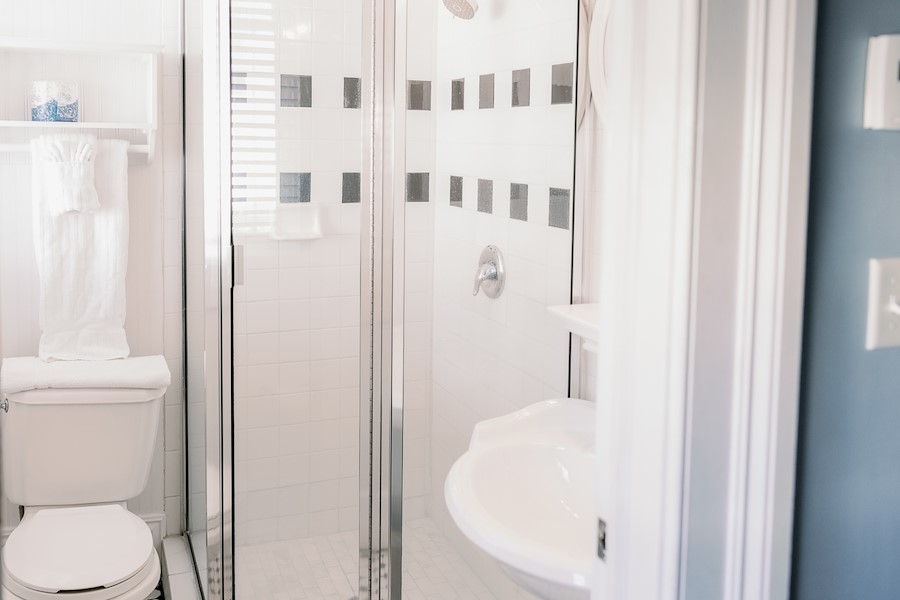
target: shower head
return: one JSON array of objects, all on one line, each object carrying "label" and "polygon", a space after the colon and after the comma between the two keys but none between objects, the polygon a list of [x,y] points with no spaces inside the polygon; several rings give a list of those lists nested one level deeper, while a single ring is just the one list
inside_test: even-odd
[{"label": "shower head", "polygon": [[457,17],[468,20],[473,18],[478,9],[478,4],[476,0],[443,0],[444,4],[451,13]]}]

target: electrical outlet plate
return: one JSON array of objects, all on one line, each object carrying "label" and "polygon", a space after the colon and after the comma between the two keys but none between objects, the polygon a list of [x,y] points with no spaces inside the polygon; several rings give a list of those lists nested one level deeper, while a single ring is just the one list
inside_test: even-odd
[{"label": "electrical outlet plate", "polygon": [[870,350],[900,346],[900,258],[892,259],[873,259],[869,261],[869,289],[866,349]]}]

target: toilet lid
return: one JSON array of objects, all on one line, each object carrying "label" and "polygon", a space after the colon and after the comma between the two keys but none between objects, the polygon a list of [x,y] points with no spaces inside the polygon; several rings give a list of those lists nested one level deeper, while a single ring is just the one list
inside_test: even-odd
[{"label": "toilet lid", "polygon": [[22,585],[39,591],[52,593],[113,586],[137,574],[151,558],[153,551],[152,535],[145,522],[119,505],[115,504],[59,508],[49,508],[27,511],[24,519],[14,530],[6,543],[3,560],[7,575]]}]

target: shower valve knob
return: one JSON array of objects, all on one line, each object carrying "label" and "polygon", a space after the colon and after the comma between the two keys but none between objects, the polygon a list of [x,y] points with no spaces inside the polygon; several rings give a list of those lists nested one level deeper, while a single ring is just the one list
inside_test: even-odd
[{"label": "shower valve knob", "polygon": [[501,295],[505,285],[505,268],[502,253],[496,246],[491,245],[486,247],[480,256],[478,268],[475,278],[473,290],[473,296],[477,296],[480,290],[484,290],[486,297],[494,299]]}]

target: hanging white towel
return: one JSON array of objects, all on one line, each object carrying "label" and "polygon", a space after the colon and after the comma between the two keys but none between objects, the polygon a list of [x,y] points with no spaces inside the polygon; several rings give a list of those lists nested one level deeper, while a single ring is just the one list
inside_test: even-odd
[{"label": "hanging white towel", "polygon": [[95,140],[94,181],[100,205],[94,212],[71,211],[57,214],[57,186],[49,181],[53,167],[36,152],[32,153],[33,216],[35,247],[41,289],[39,315],[42,334],[38,355],[44,360],[105,360],[128,357],[129,350],[124,329],[125,313],[125,283],[128,243],[127,158],[128,142],[120,140]]},{"label": "hanging white towel", "polygon": [[97,139],[95,135],[53,135],[40,137],[31,141],[32,164],[39,165],[43,173],[44,183],[47,196],[47,209],[53,217],[69,212],[94,212],[100,209],[100,205],[95,185],[95,159]]}]

